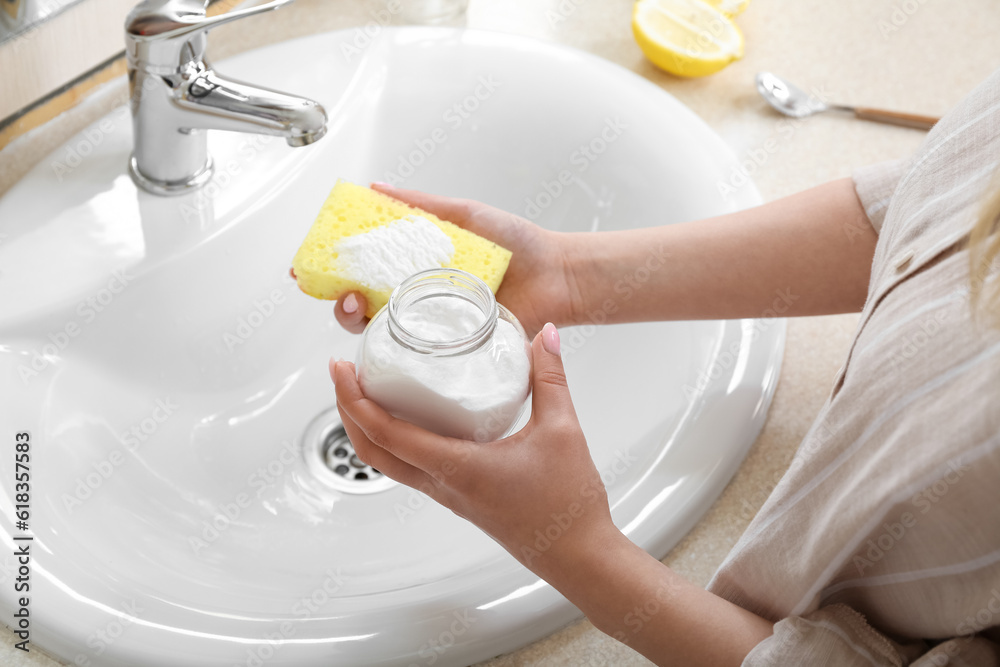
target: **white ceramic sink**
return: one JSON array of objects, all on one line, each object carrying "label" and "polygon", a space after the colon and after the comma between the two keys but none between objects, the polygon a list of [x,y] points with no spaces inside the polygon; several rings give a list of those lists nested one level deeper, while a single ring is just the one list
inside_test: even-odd
[{"label": "white ceramic sink", "polygon": [[[203,665],[465,665],[514,649],[571,622],[580,613],[475,528],[406,487],[358,480],[357,493],[328,486],[306,432],[335,402],[325,363],[331,355],[352,358],[358,340],[335,326],[331,305],[300,295],[287,275],[292,256],[337,177],[364,184],[396,172],[407,186],[478,199],[523,214],[527,208],[543,226],[564,230],[622,229],[695,219],[759,203],[751,184],[723,201],[717,187],[736,163],[722,142],[684,106],[645,80],[593,56],[533,40],[484,32],[402,27],[386,31],[359,56],[344,56],[354,32],[324,34],[263,48],[218,64],[227,75],[319,100],[330,112],[330,134],[312,147],[291,149],[282,140],[213,132],[209,142],[219,173],[205,193],[162,199],[136,190],[126,173],[131,133],[127,113],[114,113],[53,153],[0,200],[0,420],[6,440],[19,431],[31,432],[32,641],[68,663],[82,655],[96,665],[195,667]],[[582,327],[563,333],[570,385],[594,458],[605,476],[616,522],[636,542],[660,558],[690,529],[724,487],[761,428],[779,372],[784,326],[747,320]],[[14,504],[12,455],[0,456],[0,537],[5,555],[15,548]],[[621,299],[647,279],[641,268],[622,278]],[[16,603],[9,580],[0,589],[5,623]]]}]

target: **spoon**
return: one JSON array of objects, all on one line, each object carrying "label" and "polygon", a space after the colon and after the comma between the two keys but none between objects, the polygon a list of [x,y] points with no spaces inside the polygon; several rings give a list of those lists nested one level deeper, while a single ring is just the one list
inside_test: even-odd
[{"label": "spoon", "polygon": [[930,130],[939,119],[935,117],[869,108],[825,103],[804,91],[793,84],[769,72],[759,72],[756,77],[756,84],[758,92],[774,109],[785,115],[797,118],[801,118],[830,110],[835,110],[851,112],[858,118],[873,121],[925,130]]}]

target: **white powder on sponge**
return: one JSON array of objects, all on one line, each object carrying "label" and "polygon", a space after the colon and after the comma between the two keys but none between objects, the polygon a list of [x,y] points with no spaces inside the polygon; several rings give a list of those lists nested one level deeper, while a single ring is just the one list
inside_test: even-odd
[{"label": "white powder on sponge", "polygon": [[[426,355],[405,349],[390,336],[385,317],[375,319],[366,335],[364,362],[358,370],[363,393],[393,415],[443,435],[478,441],[491,441],[500,437],[514,424],[527,398],[530,380],[530,362],[521,332],[506,320],[498,318],[492,339],[476,350],[453,356]],[[483,323],[484,314],[477,306],[461,298],[447,297],[431,297],[409,304],[399,318],[400,324],[409,332],[429,341],[448,342],[468,336]]]},{"label": "white powder on sponge", "polygon": [[452,241],[438,226],[420,215],[410,215],[364,233],[346,237],[337,242],[333,249],[337,254],[338,273],[344,278],[374,290],[390,290],[414,273],[431,268],[440,268],[450,263],[455,251]]}]

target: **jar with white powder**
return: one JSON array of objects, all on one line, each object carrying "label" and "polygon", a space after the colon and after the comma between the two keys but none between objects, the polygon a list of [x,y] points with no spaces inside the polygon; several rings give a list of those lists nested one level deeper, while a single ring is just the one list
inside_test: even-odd
[{"label": "jar with white powder", "polygon": [[476,276],[457,269],[432,269],[413,274],[394,290],[386,306],[374,316],[363,334],[357,361],[358,380],[364,394],[394,416],[445,436],[483,442],[495,440],[507,434],[519,417],[530,393],[530,343],[518,321],[505,307],[497,303],[490,288]]}]

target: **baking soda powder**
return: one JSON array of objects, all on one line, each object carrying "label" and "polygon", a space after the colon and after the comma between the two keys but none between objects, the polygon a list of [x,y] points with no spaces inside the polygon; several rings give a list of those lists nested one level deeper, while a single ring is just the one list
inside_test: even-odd
[{"label": "baking soda powder", "polygon": [[[388,313],[384,310],[371,323],[365,333],[358,368],[359,380],[364,394],[395,416],[442,435],[483,442],[496,440],[504,435],[516,421],[529,394],[530,380],[530,362],[525,336],[518,325],[498,316],[492,334],[481,345],[455,353],[412,349],[392,336]],[[428,343],[441,344],[467,339],[481,329],[488,315],[475,303],[454,295],[440,294],[410,302],[396,314],[395,324],[407,333]]]}]

